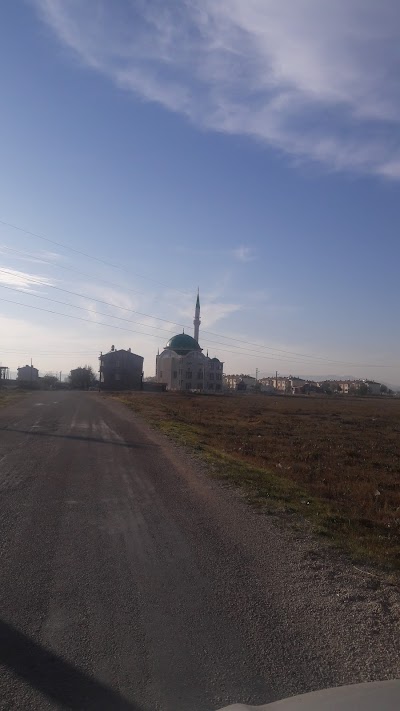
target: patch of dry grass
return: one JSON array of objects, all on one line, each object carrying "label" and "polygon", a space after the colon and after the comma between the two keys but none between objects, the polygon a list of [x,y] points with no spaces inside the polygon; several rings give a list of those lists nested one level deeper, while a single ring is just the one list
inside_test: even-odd
[{"label": "patch of dry grass", "polygon": [[15,389],[11,390],[5,389],[0,389],[0,408],[4,407],[11,404],[18,399],[26,395],[25,391]]},{"label": "patch of dry grass", "polygon": [[312,520],[316,529],[358,555],[400,569],[400,400],[387,398],[359,399],[349,397],[329,398],[268,397],[260,395],[211,396],[170,393],[133,393],[118,396],[130,407],[179,442],[196,449],[201,456],[207,458],[215,474],[247,488],[251,499],[271,510],[300,511]]}]

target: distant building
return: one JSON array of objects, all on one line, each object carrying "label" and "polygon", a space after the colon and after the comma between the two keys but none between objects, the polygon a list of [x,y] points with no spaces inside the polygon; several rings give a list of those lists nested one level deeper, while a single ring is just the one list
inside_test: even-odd
[{"label": "distant building", "polygon": [[366,380],[364,382],[365,384],[368,388],[368,394],[374,395],[378,395],[381,394],[381,384],[374,381]]},{"label": "distant building", "polygon": [[374,381],[366,380],[345,380],[343,381],[337,381],[337,388],[339,393],[346,394],[355,394],[360,393],[373,395],[377,395],[381,394],[381,384]]},{"label": "distant building", "polygon": [[140,390],[142,387],[143,371],[143,357],[132,353],[130,348],[127,350],[121,349],[117,351],[113,345],[110,352],[100,355],[99,380],[100,389],[109,390]]},{"label": "distant building", "polygon": [[292,385],[291,384],[291,378],[280,376],[278,376],[274,378],[275,384],[275,389],[279,392],[291,392]]},{"label": "distant building", "polygon": [[0,382],[2,381],[9,380],[9,367],[7,366],[0,366]]},{"label": "distant building", "polygon": [[222,391],[223,371],[223,363],[217,358],[209,358],[208,353],[204,355],[198,341],[200,322],[200,304],[199,295],[197,295],[194,323],[194,337],[184,333],[175,335],[169,340],[164,349],[156,358],[156,382],[166,385],[167,390],[180,391],[197,391],[213,393]]},{"label": "distant building", "polygon": [[224,376],[224,383],[225,387],[235,390],[244,391],[250,390],[257,385],[257,381],[255,377],[248,375],[241,374],[239,375],[228,375]]},{"label": "distant building", "polygon": [[34,367],[30,365],[26,365],[17,369],[17,380],[20,382],[27,382],[25,383],[37,382],[39,378],[39,370]]},{"label": "distant building", "polygon": [[355,390],[355,386],[354,381],[339,381],[337,382],[338,392],[339,392],[343,394],[349,394],[352,389]]}]

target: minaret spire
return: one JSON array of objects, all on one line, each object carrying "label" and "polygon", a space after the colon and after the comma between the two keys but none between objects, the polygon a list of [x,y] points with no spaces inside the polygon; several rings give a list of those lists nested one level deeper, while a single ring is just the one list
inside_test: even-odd
[{"label": "minaret spire", "polygon": [[194,326],[194,339],[198,344],[199,338],[199,329],[201,321],[200,318],[200,305],[199,294],[199,290],[198,288],[197,297],[195,311],[195,317],[193,322]]}]

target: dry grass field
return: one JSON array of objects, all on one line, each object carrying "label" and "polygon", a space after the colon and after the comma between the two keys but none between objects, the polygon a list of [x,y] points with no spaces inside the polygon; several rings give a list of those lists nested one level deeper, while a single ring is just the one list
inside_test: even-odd
[{"label": "dry grass field", "polygon": [[207,460],[213,473],[244,488],[251,502],[270,511],[288,514],[301,513],[312,522],[314,529],[349,550],[356,557],[367,558],[387,567],[400,569],[400,400],[387,398],[317,397],[271,397],[259,395],[210,396],[167,393],[131,393],[117,396],[130,407],[177,441],[191,447],[198,456]]},{"label": "dry grass field", "polygon": [[0,408],[4,407],[11,404],[15,401],[25,396],[27,394],[24,391],[15,389],[10,390],[6,389],[0,389]]}]

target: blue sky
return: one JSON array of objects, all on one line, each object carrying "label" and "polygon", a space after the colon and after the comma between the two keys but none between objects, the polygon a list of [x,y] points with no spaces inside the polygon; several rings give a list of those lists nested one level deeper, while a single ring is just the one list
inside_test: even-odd
[{"label": "blue sky", "polygon": [[[0,292],[2,341],[1,362],[14,370],[32,357],[41,372],[63,370],[88,362],[97,368],[97,353],[112,346],[131,348],[145,357],[145,374],[153,375],[155,352],[181,324],[191,327],[196,290],[200,286],[202,306],[201,345],[225,361],[225,371],[299,374],[350,374],[399,384],[397,309],[399,293],[400,148],[398,138],[400,109],[398,4],[387,0],[340,0],[215,0],[170,2],[135,0],[32,0],[25,2],[6,0],[1,4],[0,41],[2,76],[0,219],[91,256],[87,257],[0,223]],[[28,306],[60,312],[54,315]]]}]

